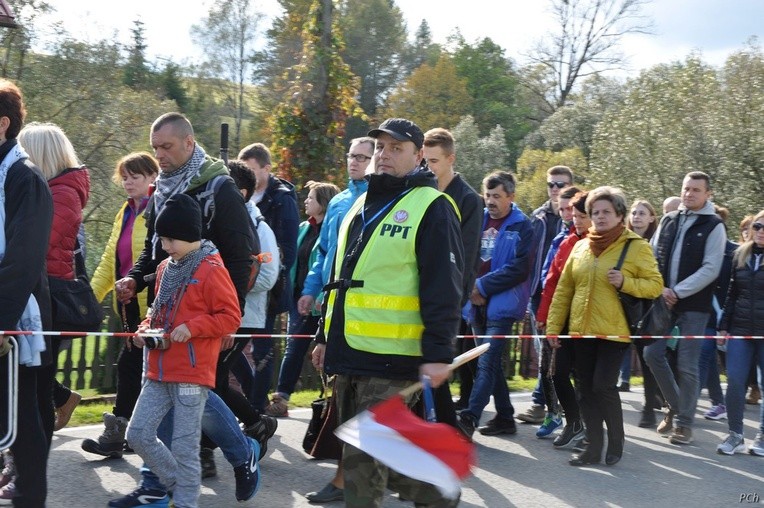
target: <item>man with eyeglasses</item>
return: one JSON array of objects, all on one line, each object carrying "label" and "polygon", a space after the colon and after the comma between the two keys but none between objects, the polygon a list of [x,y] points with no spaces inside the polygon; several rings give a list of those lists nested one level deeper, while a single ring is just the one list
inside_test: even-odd
[{"label": "man with eyeglasses", "polygon": [[[559,213],[559,196],[563,188],[570,186],[573,182],[573,173],[570,167],[559,165],[547,169],[547,191],[549,199],[540,207],[532,212],[530,217],[538,247],[533,265],[531,289],[532,295],[530,307],[532,312],[531,321],[535,326],[535,315],[540,304],[542,287],[541,280],[541,274],[544,260],[555,236],[561,231],[562,222]],[[539,381],[532,395],[532,405],[527,411],[518,415],[518,419],[526,423],[539,424],[543,423],[546,416],[545,405],[546,401],[541,388],[541,373],[539,373]],[[539,352],[540,343],[535,347]]]},{"label": "man with eyeglasses", "polygon": [[348,166],[348,188],[331,199],[328,206],[319,238],[319,248],[317,257],[306,278],[301,297],[298,301],[298,310],[300,314],[306,315],[315,307],[320,305],[319,297],[325,284],[329,281],[331,266],[336,251],[339,226],[348,210],[360,195],[366,192],[368,185],[365,174],[373,155],[374,149],[374,139],[370,137],[360,137],[352,140],[346,157]]},{"label": "man with eyeglasses", "polygon": [[[332,198],[328,205],[318,242],[318,250],[316,258],[305,280],[301,298],[297,301],[298,312],[304,316],[321,306],[324,285],[328,283],[337,246],[339,227],[345,215],[360,195],[367,191],[368,185],[365,175],[373,157],[375,140],[370,137],[360,137],[352,140],[346,157],[348,170],[348,188]],[[344,500],[344,480],[340,463],[334,478],[320,490],[305,494],[310,503],[325,503]],[[276,393],[274,399],[282,394]]]}]

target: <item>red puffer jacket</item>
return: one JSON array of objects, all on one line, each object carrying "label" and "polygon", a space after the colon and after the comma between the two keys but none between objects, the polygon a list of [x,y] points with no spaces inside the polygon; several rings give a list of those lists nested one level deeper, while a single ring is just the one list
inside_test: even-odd
[{"label": "red puffer jacket", "polygon": [[74,253],[78,231],[83,219],[82,212],[87,203],[90,189],[90,182],[88,169],[84,166],[65,170],[57,176],[48,181],[53,199],[53,206],[54,214],[47,256],[47,272],[49,276],[69,280],[75,278],[74,263]]}]

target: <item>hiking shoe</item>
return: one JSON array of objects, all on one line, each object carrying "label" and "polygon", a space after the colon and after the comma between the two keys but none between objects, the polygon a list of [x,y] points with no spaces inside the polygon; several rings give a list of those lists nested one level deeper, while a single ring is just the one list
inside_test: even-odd
[{"label": "hiking shoe", "polygon": [[673,419],[676,413],[673,410],[669,409],[664,416],[663,420],[658,424],[657,430],[658,434],[667,435],[674,429],[673,424]]},{"label": "hiking shoe", "polygon": [[258,460],[262,460],[266,453],[268,440],[274,435],[278,427],[278,421],[273,417],[266,415],[260,415],[260,420],[252,425],[248,426],[243,429],[244,434],[254,439],[258,442],[260,449]]},{"label": "hiking shoe", "polygon": [[104,430],[97,440],[87,439],[82,442],[81,447],[84,451],[112,458],[121,458],[125,448],[125,434],[128,423],[127,419],[123,417],[119,417],[107,412],[103,412]]},{"label": "hiking shoe", "polygon": [[670,442],[673,444],[690,444],[693,440],[692,429],[687,427],[677,426],[674,431],[670,438]]},{"label": "hiking shoe", "polygon": [[265,407],[264,411],[266,415],[273,417],[288,417],[288,400],[278,395],[274,395],[271,400],[271,403]]},{"label": "hiking shoe", "polygon": [[562,425],[562,419],[560,415],[548,412],[543,422],[537,431],[535,435],[539,438],[545,438],[551,435],[556,429]]},{"label": "hiking shoe", "polygon": [[0,474],[0,488],[4,487],[13,481],[15,476],[16,472],[13,456],[9,449],[3,453],[3,468]]},{"label": "hiking shoe", "polygon": [[200,450],[201,474],[201,479],[217,476],[216,466],[214,458],[214,450],[209,448],[201,447]]},{"label": "hiking shoe", "polygon": [[719,454],[732,455],[736,453],[741,453],[745,451],[745,444],[743,435],[730,431],[728,436],[722,443],[717,446],[717,451]]},{"label": "hiking shoe", "polygon": [[246,501],[252,498],[258,490],[260,485],[260,472],[258,463],[258,459],[260,452],[259,445],[255,439],[248,438],[250,446],[250,453],[246,462],[238,466],[234,467],[234,472],[236,485],[235,492],[237,501]]},{"label": "hiking shoe", "polygon": [[749,448],[749,453],[752,455],[760,456],[764,457],[764,433],[758,432],[753,442]]},{"label": "hiking shoe", "polygon": [[704,413],[704,418],[711,420],[719,420],[727,418],[727,414],[726,405],[722,404],[712,406],[709,410]]},{"label": "hiking shoe", "polygon": [[0,505],[12,505],[12,500],[15,495],[15,483],[12,479],[11,481],[1,488],[0,489]]},{"label": "hiking shoe", "polygon": [[560,448],[564,447],[575,441],[582,439],[585,435],[585,430],[582,422],[579,420],[565,425],[562,431],[553,441],[553,446]]},{"label": "hiking shoe", "polygon": [[533,424],[539,424],[543,423],[546,413],[544,406],[535,404],[534,404],[524,412],[518,415],[517,419],[523,422]]},{"label": "hiking shoe", "polygon": [[479,433],[486,436],[492,436],[502,434],[515,434],[517,430],[514,418],[504,418],[497,415],[497,416],[490,420],[483,426],[478,428]]},{"label": "hiking shoe", "polygon": [[456,421],[458,430],[470,441],[472,441],[473,437],[477,424],[475,417],[471,414],[465,411],[461,411],[457,416]]},{"label": "hiking shoe", "polygon": [[73,390],[66,402],[60,407],[55,409],[55,415],[56,417],[54,427],[54,431],[58,431],[67,425],[76,407],[81,402],[82,396]]},{"label": "hiking shoe", "polygon": [[140,485],[136,490],[123,497],[109,501],[108,507],[113,508],[126,508],[141,507],[164,508],[169,508],[170,496],[164,490],[147,488]]},{"label": "hiking shoe", "polygon": [[754,383],[751,387],[747,396],[745,400],[747,405],[748,404],[754,405],[758,404],[761,397],[761,392],[758,385]]}]

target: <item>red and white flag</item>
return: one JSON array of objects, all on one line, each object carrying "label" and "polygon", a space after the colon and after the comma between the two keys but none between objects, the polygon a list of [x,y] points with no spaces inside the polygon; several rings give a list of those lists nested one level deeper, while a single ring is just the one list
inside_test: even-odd
[{"label": "red and white flag", "polygon": [[461,491],[461,480],[469,476],[471,466],[475,464],[474,446],[454,428],[446,424],[426,422],[411,412],[399,394],[366,410],[336,429],[335,433],[341,440],[363,451],[393,470],[403,475],[435,485],[447,498],[456,499]]}]

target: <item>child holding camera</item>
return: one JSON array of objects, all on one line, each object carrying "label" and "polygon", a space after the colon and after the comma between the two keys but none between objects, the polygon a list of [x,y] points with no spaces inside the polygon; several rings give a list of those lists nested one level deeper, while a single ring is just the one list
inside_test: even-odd
[{"label": "child holding camera", "polygon": [[[201,211],[195,199],[180,192],[169,198],[155,220],[155,232],[169,258],[158,265],[155,298],[146,318],[138,328],[138,332],[157,331],[157,336],[134,338],[135,345],[149,347],[146,378],[127,431],[127,441],[173,495],[176,508],[196,508],[200,494],[201,468],[199,458],[202,415],[209,389],[214,388],[216,367],[223,336],[234,333],[240,325],[241,315],[236,291],[214,243],[201,239]],[[170,409],[174,411],[172,451],[156,438],[158,426]]]}]

